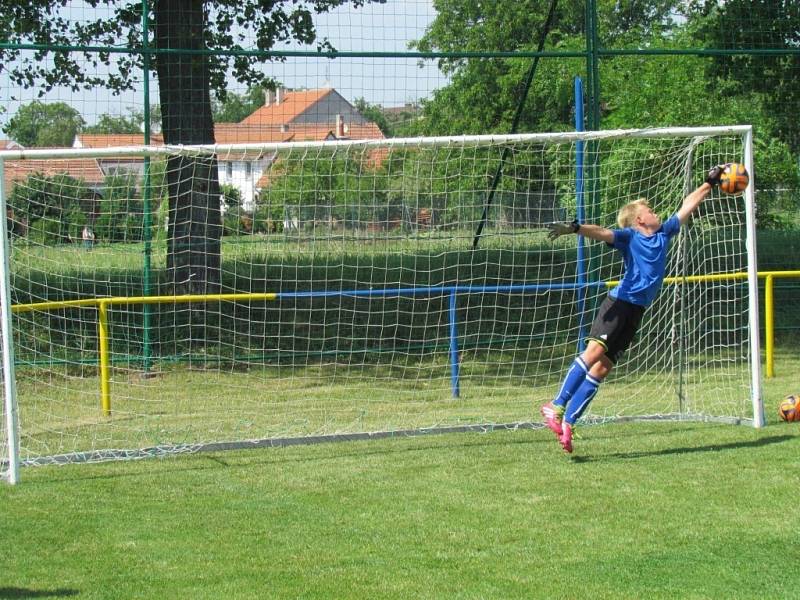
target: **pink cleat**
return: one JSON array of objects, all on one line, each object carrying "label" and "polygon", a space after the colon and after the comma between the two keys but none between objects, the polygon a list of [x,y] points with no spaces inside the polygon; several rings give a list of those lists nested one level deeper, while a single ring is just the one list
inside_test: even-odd
[{"label": "pink cleat", "polygon": [[572,453],[573,449],[572,442],[573,436],[573,432],[572,427],[569,423],[563,422],[562,425],[562,432],[559,437],[559,441],[563,449],[568,453]]},{"label": "pink cleat", "polygon": [[546,426],[550,429],[559,437],[562,435],[562,420],[564,411],[563,407],[557,406],[550,402],[549,402],[541,406],[540,411],[541,414],[545,420]]}]

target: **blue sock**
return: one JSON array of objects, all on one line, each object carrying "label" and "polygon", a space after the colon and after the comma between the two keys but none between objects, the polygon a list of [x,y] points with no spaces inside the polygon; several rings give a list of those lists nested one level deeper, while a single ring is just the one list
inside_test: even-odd
[{"label": "blue sock", "polygon": [[561,387],[556,397],[552,403],[557,406],[566,407],[567,404],[584,381],[588,373],[588,369],[585,363],[580,357],[576,357],[568,370]]},{"label": "blue sock", "polygon": [[563,419],[571,425],[574,425],[584,412],[596,394],[602,381],[587,373],[584,381],[575,393],[569,403]]}]

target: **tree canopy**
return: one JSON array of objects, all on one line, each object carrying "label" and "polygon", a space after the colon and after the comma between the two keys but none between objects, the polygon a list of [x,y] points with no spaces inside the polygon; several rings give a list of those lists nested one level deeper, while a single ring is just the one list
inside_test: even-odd
[{"label": "tree canopy", "polygon": [[[439,68],[451,78],[450,84],[436,91],[431,99],[425,102],[425,121],[420,125],[431,133],[442,134],[465,132],[508,132],[518,103],[524,94],[523,83],[532,58],[458,58],[447,57],[438,59]],[[412,47],[425,52],[535,51],[542,35],[550,4],[548,0],[528,2],[505,0],[489,3],[472,0],[435,0],[437,15],[420,40],[413,42]],[[561,130],[572,127],[573,76],[585,71],[585,58],[542,60],[528,97],[520,131]],[[671,12],[675,2],[669,0],[623,1],[601,0],[598,4],[599,29],[618,44],[641,39],[650,32],[668,30],[674,25]],[[547,34],[547,49],[586,51],[585,1],[569,0],[558,3],[554,19]]]},{"label": "tree canopy", "polygon": [[[187,17],[192,7],[200,7],[203,27],[194,33],[206,50],[231,51],[257,49],[268,50],[278,43],[292,40],[326,50],[334,48],[327,39],[318,40],[313,16],[347,4],[357,7],[386,0],[316,0],[309,2],[278,0],[267,2],[260,0],[151,0],[149,17],[150,29],[149,47],[154,48],[154,29],[160,23],[177,21]],[[96,15],[81,21],[72,20],[61,15],[65,5],[62,0],[0,0],[0,20],[6,45],[33,43],[55,47],[75,46],[143,48],[142,0],[84,0],[84,4],[93,9],[107,6],[110,10],[96,10]],[[143,53],[131,52],[115,53],[90,50],[41,49],[32,53],[11,47],[0,48],[0,70],[7,71],[13,83],[26,88],[38,87],[40,95],[59,85],[74,90],[102,87],[118,92],[135,89],[143,66]],[[267,60],[262,56],[217,52],[209,56],[209,83],[223,98],[226,92],[227,74],[246,84],[257,84],[270,81],[269,77],[254,66]],[[158,57],[150,65],[155,70]]]},{"label": "tree canopy", "polygon": [[[730,97],[750,98],[754,93],[762,97],[762,105],[775,117],[781,115],[781,129],[795,139],[800,126],[786,106],[800,105],[800,88],[793,84],[800,69],[800,54],[720,54],[712,57],[688,58],[669,56],[603,57],[600,74],[603,127],[702,124],[728,122]],[[603,48],[612,49],[760,48],[796,48],[800,41],[800,8],[788,0],[758,4],[748,0],[684,2],[680,0],[598,0],[598,28]],[[457,58],[437,58],[441,70],[452,80],[425,102],[425,126],[432,134],[464,131],[508,132],[512,114],[524,91],[520,88],[532,58]],[[470,0],[436,0],[437,16],[420,39],[411,44],[419,50],[447,52],[535,50],[545,22],[549,1],[520,2],[501,0],[492,4]],[[521,131],[548,131],[574,127],[571,106],[574,102],[571,79],[587,71],[585,58],[543,58],[529,93]],[[585,51],[587,46],[583,1],[561,1],[547,37],[546,49]]]},{"label": "tree canopy", "polygon": [[265,101],[265,94],[269,88],[261,85],[254,85],[249,87],[244,94],[238,94],[228,91],[222,96],[217,93],[212,101],[213,105],[212,110],[214,123],[236,123],[241,121],[263,105]]},{"label": "tree canopy", "polygon": [[3,131],[24,147],[67,147],[71,146],[77,133],[81,130],[85,123],[78,111],[64,102],[46,103],[39,101],[34,101],[21,107],[14,117],[10,119]]},{"label": "tree canopy", "polygon": [[117,134],[140,133],[142,130],[144,122],[144,115],[140,112],[132,111],[127,115],[121,115],[101,114],[95,125],[84,127],[82,131],[86,133],[103,134]]},{"label": "tree canopy", "polygon": [[[731,53],[724,50],[761,48],[796,49],[800,41],[800,4],[786,0],[771,2],[696,0],[687,3],[679,0],[598,0],[598,34],[605,49],[662,49],[664,54],[638,54],[601,57],[599,66],[601,125],[604,129],[663,126],[753,124],[756,132],[755,159],[760,166],[758,180],[761,189],[796,187],[800,185],[794,156],[800,149],[800,124],[790,107],[800,106],[800,88],[795,83],[800,72],[800,56],[796,53]],[[532,58],[444,58],[436,59],[451,81],[423,102],[423,116],[415,124],[421,134],[509,133],[514,113],[525,92],[522,86]],[[473,0],[436,0],[437,16],[414,47],[420,50],[445,52],[535,50],[545,22],[549,0],[522,3],[505,0],[490,4]],[[574,129],[574,76],[587,74],[586,58],[542,58],[527,96],[519,131],[560,131]],[[582,11],[585,3],[573,0],[560,3],[544,49],[586,51],[587,43]],[[681,55],[679,50],[706,48],[723,50],[712,56]],[[759,205],[762,213],[771,200],[765,195]]]},{"label": "tree canopy", "polygon": [[[145,37],[141,0],[83,0],[89,8],[106,8],[85,13],[88,17],[79,21],[64,16],[66,2],[59,0],[0,0],[0,24],[6,44],[0,51],[0,69],[5,70],[13,84],[38,90],[40,96],[59,85],[74,90],[103,87],[118,93],[136,88],[144,68],[154,70],[158,79],[164,141],[168,144],[214,143],[212,91],[224,102],[228,75],[248,85],[269,84],[270,77],[254,66],[273,59],[264,54],[239,53],[249,44],[260,50],[269,50],[277,43],[292,40],[322,49],[333,49],[328,40],[318,40],[313,15],[347,4],[360,7],[371,0],[279,0],[268,2],[261,0],[153,0],[149,5],[149,30]],[[212,292],[218,290],[220,273],[220,243],[222,228],[219,200],[220,190],[215,159],[171,157],[166,168],[169,193],[168,267],[177,292]],[[139,52],[97,51],[97,47],[117,47],[145,49]],[[22,50],[17,46],[32,43],[40,45],[36,51]],[[73,51],[73,47],[87,47],[82,51]]]}]

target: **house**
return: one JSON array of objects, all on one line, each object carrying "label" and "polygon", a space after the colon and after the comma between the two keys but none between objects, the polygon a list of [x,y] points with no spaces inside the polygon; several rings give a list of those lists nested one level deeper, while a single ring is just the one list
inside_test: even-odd
[{"label": "house", "polygon": [[[103,148],[137,146],[145,145],[143,134],[85,134],[81,133],[75,136],[72,148]],[[109,176],[124,172],[133,172],[142,177],[144,168],[144,163],[141,159],[133,157],[105,157],[94,159],[104,176]],[[150,145],[163,145],[163,136],[155,134],[150,137]]]},{"label": "house", "polygon": [[[355,139],[383,139],[383,134],[376,124],[367,120],[343,97],[333,87],[310,90],[289,90],[280,88],[265,93],[265,104],[239,123],[221,123],[215,125],[215,140],[219,144],[338,140]],[[248,157],[219,155],[219,180],[221,184],[234,185],[241,193],[243,208],[248,211],[253,210],[259,193],[269,184],[269,168],[275,160],[275,155],[261,156],[253,160]]]},{"label": "house", "polygon": [[314,90],[287,90],[279,87],[275,92],[269,91],[265,93],[265,104],[242,121],[241,125],[252,126],[286,126],[334,124],[343,123],[342,130],[337,133],[337,137],[343,137],[347,132],[347,128],[350,124],[363,125],[368,122],[356,109],[333,88],[328,87]]},{"label": "house", "polygon": [[[265,92],[265,104],[239,123],[218,123],[213,127],[216,144],[255,144],[303,141],[382,139],[384,135],[376,124],[367,120],[342,96],[332,87],[311,90],[290,90],[283,88]],[[240,191],[243,207],[247,212],[254,209],[260,191],[269,184],[268,172],[275,159],[274,154],[263,154],[251,150],[247,152],[218,153],[218,176],[221,185],[232,185]],[[144,141],[142,134],[78,134],[73,144],[74,148],[97,148],[142,145]],[[107,175],[122,170],[142,172],[142,160],[126,158],[104,158],[97,161],[100,169]],[[164,143],[162,134],[153,134],[150,143],[159,146]]]},{"label": "house", "polygon": [[23,160],[5,160],[4,165],[4,172],[6,189],[10,191],[13,184],[27,179],[30,175],[39,174],[46,176],[66,175],[75,179],[82,180],[91,190],[97,190],[102,187],[105,175],[95,159],[87,158],[53,159],[33,159],[27,158]]}]

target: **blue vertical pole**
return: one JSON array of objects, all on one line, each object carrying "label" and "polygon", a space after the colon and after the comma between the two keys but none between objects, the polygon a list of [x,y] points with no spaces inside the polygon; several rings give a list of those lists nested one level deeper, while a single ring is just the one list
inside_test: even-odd
[{"label": "blue vertical pole", "polygon": [[457,334],[457,315],[456,290],[450,291],[449,306],[449,324],[450,346],[451,374],[451,387],[453,399],[460,397],[459,371],[459,358]]},{"label": "blue vertical pole", "polygon": [[[577,245],[577,254],[576,277],[578,286],[577,291],[577,307],[579,320],[578,353],[582,352],[586,335],[584,317],[586,298],[586,268],[585,245],[583,236],[578,236]],[[578,140],[576,144],[576,217],[579,223],[583,223],[585,219],[584,174],[584,140]],[[583,109],[584,103],[582,79],[576,76],[574,85],[575,105],[575,121],[576,131],[584,131],[584,118]]]}]

